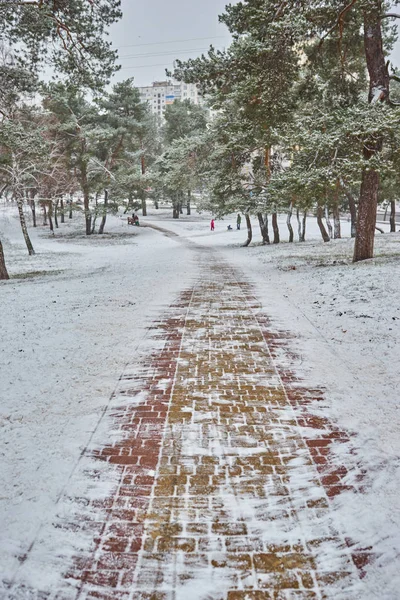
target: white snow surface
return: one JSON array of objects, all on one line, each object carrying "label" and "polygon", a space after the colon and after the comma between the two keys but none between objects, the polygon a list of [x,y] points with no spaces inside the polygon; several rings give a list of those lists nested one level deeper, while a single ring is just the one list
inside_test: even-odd
[{"label": "white snow surface", "polygon": [[[399,278],[400,234],[376,234],[376,259],[353,265],[351,261],[353,242],[349,237],[323,244],[314,219],[309,219],[306,243],[286,243],[285,216],[280,221],[283,243],[261,247],[258,225],[253,218],[253,245],[243,249],[246,233],[242,218],[242,231],[226,231],[229,223],[235,228],[235,216],[216,221],[216,232],[209,231],[210,214],[172,219],[168,210],[153,211],[140,221],[148,227],[129,228],[123,215],[108,218],[107,234],[87,239],[83,234],[83,223],[76,217],[60,227],[53,239],[45,228],[29,229],[37,254],[28,258],[14,208],[2,207],[0,214],[0,231],[11,279],[1,283],[0,375],[0,579],[55,588],[66,564],[49,560],[56,547],[64,557],[90,543],[90,536],[76,539],[52,526],[57,514],[69,515],[68,497],[90,496],[90,478],[73,477],[94,434],[109,435],[103,414],[126,364],[138,363],[160,344],[148,333],[151,323],[162,318],[166,308],[200,276],[198,246],[210,246],[219,256],[237,269],[238,276],[252,284],[262,312],[268,314],[276,328],[292,334],[291,347],[302,357],[296,369],[307,385],[326,388],[324,403],[315,408],[352,434],[352,451],[343,458],[344,463],[366,469],[364,494],[342,494],[334,499],[335,514],[344,531],[362,547],[373,545],[377,558],[358,587],[347,600],[392,599],[400,598],[400,532],[399,337],[400,329]],[[99,474],[105,496],[114,482]],[[23,561],[31,547],[36,547],[33,560]],[[349,223],[343,221],[343,233],[349,236]],[[348,452],[348,445],[338,445],[338,452]],[[40,575],[37,565],[50,564]],[[151,226],[177,234],[167,235]]]}]

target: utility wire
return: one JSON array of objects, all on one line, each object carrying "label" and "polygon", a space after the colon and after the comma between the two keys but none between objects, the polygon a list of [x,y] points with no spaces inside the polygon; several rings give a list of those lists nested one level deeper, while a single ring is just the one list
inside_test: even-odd
[{"label": "utility wire", "polygon": [[220,39],[222,38],[229,39],[229,36],[209,36],[211,37],[197,38],[193,38],[177,40],[172,40],[161,42],[155,42],[147,43],[135,44],[116,46],[115,49],[133,47],[156,45],[158,45],[176,43],[183,42],[203,40]]},{"label": "utility wire", "polygon": [[122,59],[141,58],[144,57],[153,57],[167,55],[176,55],[184,53],[199,52],[203,52],[209,49],[207,48],[195,48],[197,49],[180,50],[180,49],[176,50],[156,53],[136,54],[120,56],[117,58]]}]

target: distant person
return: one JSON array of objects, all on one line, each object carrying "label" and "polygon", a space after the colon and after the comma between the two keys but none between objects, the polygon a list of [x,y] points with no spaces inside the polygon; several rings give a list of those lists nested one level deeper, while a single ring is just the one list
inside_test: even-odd
[{"label": "distant person", "polygon": [[240,230],[241,222],[241,216],[239,213],[237,216],[237,230]]},{"label": "distant person", "polygon": [[228,225],[227,228],[228,231],[231,231],[232,230],[232,226],[230,225]]},{"label": "distant person", "polygon": [[215,223],[214,219],[211,219],[211,221],[210,225],[211,231],[214,231],[215,229]]}]

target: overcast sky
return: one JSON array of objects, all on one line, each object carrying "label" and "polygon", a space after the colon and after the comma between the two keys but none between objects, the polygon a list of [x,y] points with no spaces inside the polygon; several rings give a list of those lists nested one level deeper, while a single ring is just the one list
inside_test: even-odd
[{"label": "overcast sky", "polygon": [[149,85],[154,81],[165,79],[165,68],[172,68],[174,58],[184,59],[198,56],[212,44],[217,48],[223,48],[229,45],[230,37],[226,27],[218,23],[218,15],[222,13],[227,2],[222,0],[122,0],[123,19],[111,29],[111,40],[119,52],[122,69],[115,77],[115,81],[134,76],[136,85],[141,86]]},{"label": "overcast sky", "polygon": [[[117,73],[112,82],[134,77],[136,86],[151,85],[152,81],[165,80],[165,68],[172,68],[174,58],[185,59],[198,56],[207,50],[210,44],[221,49],[229,45],[230,37],[226,27],[218,23],[218,17],[224,10],[227,0],[122,0],[123,19],[111,28],[111,37],[114,47],[118,49],[122,70]],[[400,43],[398,42],[392,58],[395,65],[400,68]],[[230,0],[233,4],[237,0]]]}]

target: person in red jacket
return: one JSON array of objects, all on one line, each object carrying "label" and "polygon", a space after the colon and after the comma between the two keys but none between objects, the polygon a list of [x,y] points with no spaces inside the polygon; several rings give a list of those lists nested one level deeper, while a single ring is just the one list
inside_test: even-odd
[{"label": "person in red jacket", "polygon": [[215,224],[214,219],[211,219],[211,221],[210,225],[211,231],[214,231],[215,228]]}]

